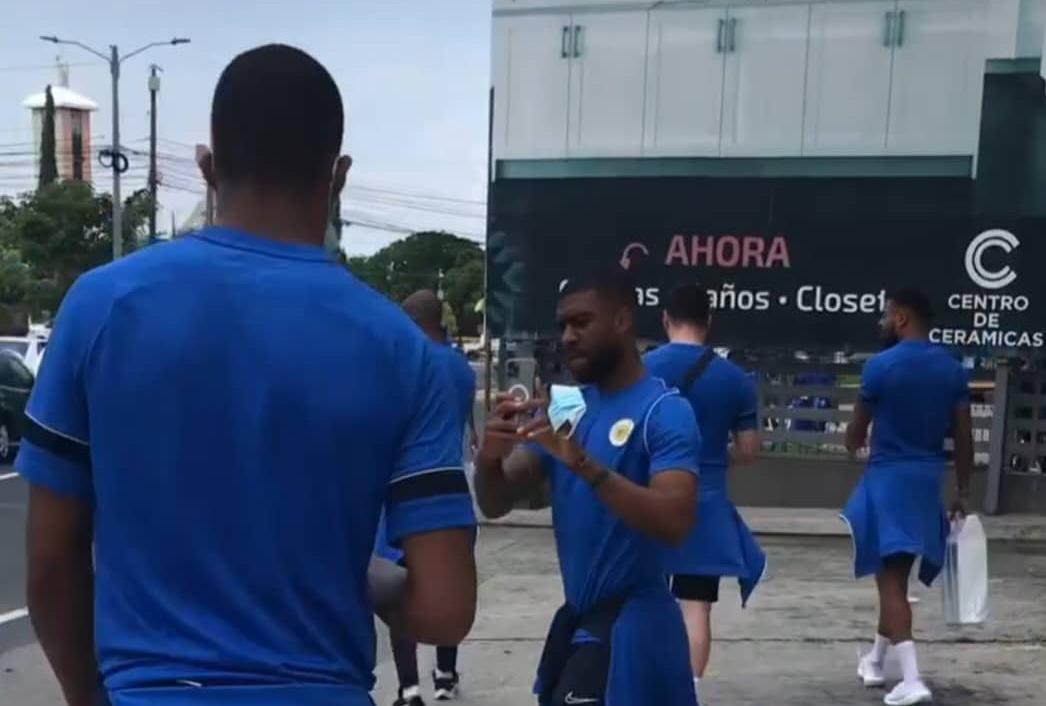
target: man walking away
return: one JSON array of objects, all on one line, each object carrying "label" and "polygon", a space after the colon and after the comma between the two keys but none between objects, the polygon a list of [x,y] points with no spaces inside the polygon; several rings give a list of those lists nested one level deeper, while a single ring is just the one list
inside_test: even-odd
[{"label": "man walking away", "polygon": [[952,435],[958,494],[952,508],[953,517],[964,514],[969,495],[973,450],[967,377],[959,362],[943,349],[927,340],[932,321],[931,305],[923,292],[902,289],[889,297],[882,325],[884,339],[891,347],[869,360],[863,370],[859,399],[846,435],[848,451],[855,453],[865,445],[870,424],[872,431],[868,467],[841,514],[853,534],[856,577],[875,574],[879,596],[879,625],[873,648],[859,661],[858,676],[867,687],[884,685],[882,666],[887,649],[892,644],[902,667],[903,681],[884,697],[887,706],[904,706],[931,701],[932,694],[920,677],[912,634],[912,611],[907,597],[909,577],[916,557],[921,557],[919,578],[929,586],[942,568],[949,524],[940,502],[940,486],[946,463],[944,440]]},{"label": "man walking away", "polygon": [[366,575],[383,502],[391,542],[404,550],[408,567],[403,610],[410,632],[422,640],[452,645],[464,637],[474,617],[476,579],[471,545],[474,521],[448,396],[430,347],[404,314],[330,261],[322,246],[331,206],[344,184],[349,158],[342,156],[343,106],[334,80],[316,60],[291,46],[268,45],[238,55],[224,71],[215,89],[211,118],[213,154],[204,155],[200,166],[217,195],[219,225],[137,254],[83,276],[66,296],[28,412],[29,427],[17,467],[29,482],[29,605],[34,627],[70,706],[90,706],[100,680],[114,706],[306,705],[370,706],[375,638]]},{"label": "man walking away", "polygon": [[540,663],[535,689],[541,705],[613,704],[624,706],[693,706],[695,699],[687,657],[686,635],[681,615],[665,583],[664,548],[682,541],[692,525],[700,438],[693,413],[686,401],[644,370],[637,350],[634,329],[635,289],[624,273],[619,271],[570,281],[562,291],[557,311],[569,371],[584,388],[554,388],[552,403],[542,397],[523,403],[503,395],[486,425],[476,473],[477,500],[484,513],[493,518],[507,514],[517,502],[550,485],[554,528],[566,602],[554,618]]},{"label": "man walking away", "polygon": [[711,647],[711,608],[718,600],[720,576],[737,576],[744,605],[765,571],[767,559],[728,497],[726,475],[729,465],[753,462],[759,450],[757,394],[754,384],[738,366],[716,355],[707,342],[711,317],[708,293],[697,284],[686,284],[671,292],[662,319],[670,343],[644,355],[644,363],[651,374],[678,388],[692,406],[701,434],[701,490],[696,507],[696,524],[681,547],[670,552],[667,564],[673,593],[680,602],[689,637],[691,666],[696,690],[709,662]]},{"label": "man walking away", "polygon": [[[421,290],[404,299],[403,309],[430,341],[434,359],[442,374],[446,376],[451,396],[449,411],[453,416],[452,423],[460,439],[464,440],[465,432],[472,418],[476,387],[475,374],[465,358],[448,344],[447,335],[442,323],[443,304],[432,290]],[[393,706],[424,706],[420,694],[416,651],[418,646],[412,637],[390,626],[390,640],[399,683],[398,697]],[[457,669],[457,645],[436,647],[437,668],[433,673],[434,697],[440,701],[453,699],[457,696],[459,680]],[[379,531],[378,554],[393,561],[403,562],[402,552],[385,544],[384,531]]]}]

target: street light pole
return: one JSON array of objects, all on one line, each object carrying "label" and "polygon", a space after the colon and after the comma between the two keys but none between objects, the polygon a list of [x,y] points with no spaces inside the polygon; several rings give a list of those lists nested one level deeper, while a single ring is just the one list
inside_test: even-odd
[{"label": "street light pole", "polygon": [[112,189],[112,255],[114,261],[120,259],[123,253],[122,203],[120,177],[121,173],[119,119],[119,88],[120,66],[119,52],[117,45],[111,45],[110,67],[112,84],[111,88],[112,102],[112,176],[113,180]]},{"label": "street light pole", "polygon": [[150,214],[150,226],[149,235],[150,243],[154,243],[156,239],[157,193],[158,177],[156,161],[157,157],[157,95],[160,85],[158,73],[160,68],[154,63],[151,67],[151,73],[148,86],[150,93],[150,159],[149,170]]},{"label": "street light pole", "polygon": [[112,139],[108,157],[112,160],[113,183],[112,192],[112,252],[114,261],[123,255],[122,230],[122,205],[120,185],[120,176],[127,167],[127,158],[121,151],[119,125],[119,83],[121,63],[135,55],[156,46],[190,43],[190,39],[176,38],[162,42],[151,42],[121,57],[117,45],[111,45],[109,56],[77,41],[60,39],[55,36],[41,36],[40,39],[56,44],[67,44],[77,46],[97,56],[109,64],[112,82]]}]

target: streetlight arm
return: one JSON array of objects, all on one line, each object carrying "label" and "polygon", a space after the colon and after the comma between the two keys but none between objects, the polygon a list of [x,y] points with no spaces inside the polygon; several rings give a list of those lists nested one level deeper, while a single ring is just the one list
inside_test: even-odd
[{"label": "streetlight arm", "polygon": [[110,57],[105,54],[77,41],[60,39],[54,36],[40,36],[40,39],[46,41],[57,44],[64,44],[77,46],[97,56],[107,63],[110,63]]},{"label": "streetlight arm", "polygon": [[159,46],[174,45],[187,43],[191,40],[180,38],[176,38],[166,41],[152,42],[126,54],[120,59],[120,63],[122,63],[128,59],[153,47]]}]

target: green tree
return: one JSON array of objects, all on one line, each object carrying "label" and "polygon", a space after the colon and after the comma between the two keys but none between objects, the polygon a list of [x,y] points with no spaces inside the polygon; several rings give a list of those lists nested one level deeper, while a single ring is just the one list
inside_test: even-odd
[{"label": "green tree", "polygon": [[[108,194],[95,194],[89,184],[76,181],[66,181],[48,185],[34,193],[24,195],[20,202],[0,203],[0,254],[5,250],[17,252],[28,268],[30,281],[25,293],[25,305],[37,317],[54,312],[65,293],[79,275],[110,260],[112,247],[111,234],[112,199]],[[137,192],[126,199],[124,215],[124,249],[130,251],[144,235],[150,201],[146,192]]]},{"label": "green tree", "polygon": [[454,312],[459,332],[463,335],[477,335],[482,324],[482,314],[476,311],[476,304],[484,297],[485,275],[485,262],[481,251],[479,258],[471,258],[446,272],[443,281],[444,298]]},{"label": "green tree", "polygon": [[38,188],[43,188],[57,181],[55,122],[55,106],[51,86],[47,85],[45,92],[45,103],[42,122],[40,149],[40,162]]},{"label": "green tree", "polygon": [[29,266],[24,262],[21,253],[17,250],[11,248],[0,246],[0,305],[9,307],[22,305],[25,301],[31,287],[31,274]]},{"label": "green tree", "polygon": [[482,318],[474,311],[476,302],[483,296],[484,280],[484,254],[482,248],[474,242],[445,232],[427,231],[413,234],[386,247],[369,257],[348,257],[345,266],[358,278],[395,301],[400,302],[410,294],[420,289],[442,290],[460,335],[476,335]]}]

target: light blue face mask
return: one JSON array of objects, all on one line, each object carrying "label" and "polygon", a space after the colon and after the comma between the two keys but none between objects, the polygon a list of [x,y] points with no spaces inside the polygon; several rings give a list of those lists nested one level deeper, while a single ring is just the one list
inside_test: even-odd
[{"label": "light blue face mask", "polygon": [[586,410],[586,404],[580,388],[574,386],[558,385],[552,384],[550,391],[550,401],[547,414],[553,430],[558,433],[566,433],[568,437],[573,433]]}]

